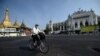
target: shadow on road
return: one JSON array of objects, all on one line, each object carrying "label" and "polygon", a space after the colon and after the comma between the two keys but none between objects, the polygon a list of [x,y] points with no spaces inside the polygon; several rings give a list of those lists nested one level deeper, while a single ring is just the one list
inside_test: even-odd
[{"label": "shadow on road", "polygon": [[100,48],[91,48],[95,51],[100,52]]}]

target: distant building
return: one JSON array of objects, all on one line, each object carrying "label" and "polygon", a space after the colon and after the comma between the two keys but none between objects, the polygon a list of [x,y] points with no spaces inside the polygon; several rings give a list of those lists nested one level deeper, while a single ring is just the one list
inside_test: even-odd
[{"label": "distant building", "polygon": [[13,25],[9,18],[9,14],[8,9],[7,7],[5,14],[4,20],[0,23],[0,36],[26,36],[25,31],[25,30],[29,28],[25,26],[27,25],[23,24],[25,23],[23,21],[21,25],[19,25],[16,19],[14,24]]},{"label": "distant building", "polygon": [[81,10],[80,9],[76,12],[75,12],[67,17],[69,18],[63,22],[55,23],[53,23],[53,27],[54,31],[74,31],[82,29],[81,28],[81,26],[86,26],[93,25],[97,25],[98,23],[98,17],[92,9],[89,11],[87,11]]},{"label": "distant building", "polygon": [[53,33],[53,24],[51,20],[50,20],[48,24],[46,26],[46,30],[47,30],[49,34]]}]

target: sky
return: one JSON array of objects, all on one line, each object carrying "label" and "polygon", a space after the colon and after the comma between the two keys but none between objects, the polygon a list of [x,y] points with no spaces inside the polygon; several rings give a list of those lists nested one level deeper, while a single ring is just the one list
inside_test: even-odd
[{"label": "sky", "polygon": [[99,7],[100,3],[100,0],[0,0],[0,22],[3,21],[5,15],[5,11],[8,6],[9,13],[9,17],[12,23],[16,22],[14,21],[17,20],[19,24],[21,24],[23,20],[24,22],[27,26],[31,28],[34,27],[35,24],[39,24],[39,26],[41,29],[45,29],[47,22],[48,24],[51,19],[53,23],[62,22],[66,20],[67,20],[68,15],[74,13],[74,12],[79,10],[79,8],[83,9],[84,10],[88,10],[93,9],[95,11],[96,15],[100,15],[100,5]]}]

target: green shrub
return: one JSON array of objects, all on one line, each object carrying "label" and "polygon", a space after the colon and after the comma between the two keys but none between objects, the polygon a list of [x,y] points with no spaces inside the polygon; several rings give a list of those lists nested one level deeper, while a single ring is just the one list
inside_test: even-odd
[{"label": "green shrub", "polygon": [[81,32],[91,32],[96,29],[96,25],[92,25],[90,26],[82,26],[81,28]]}]

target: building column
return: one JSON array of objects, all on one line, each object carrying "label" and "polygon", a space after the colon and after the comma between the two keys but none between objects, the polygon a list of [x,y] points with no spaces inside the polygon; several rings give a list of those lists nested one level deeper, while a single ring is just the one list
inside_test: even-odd
[{"label": "building column", "polygon": [[96,15],[96,20],[95,24],[98,24],[98,20],[99,21]]},{"label": "building column", "polygon": [[60,25],[60,30],[61,32],[62,28]]},{"label": "building column", "polygon": [[63,30],[65,30],[65,26],[63,26]]}]

